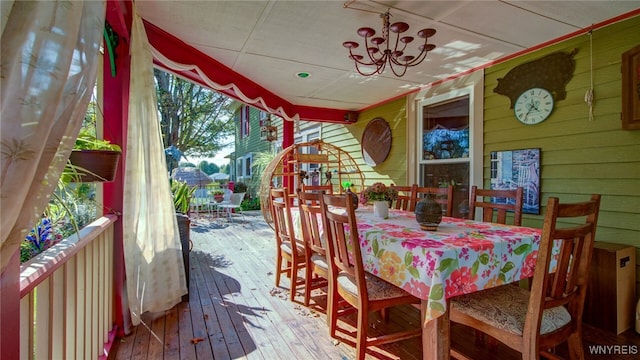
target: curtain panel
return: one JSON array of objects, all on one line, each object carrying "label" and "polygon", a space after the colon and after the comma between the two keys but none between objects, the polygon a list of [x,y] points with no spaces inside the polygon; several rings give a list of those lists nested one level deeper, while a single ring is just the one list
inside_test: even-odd
[{"label": "curtain panel", "polygon": [[0,82],[0,143],[1,147],[0,172],[0,271],[4,269],[10,259],[44,210],[56,186],[73,146],[86,112],[95,84],[105,19],[105,1],[46,1],[42,2],[26,1],[1,1]]},{"label": "curtain panel", "polygon": [[133,326],[141,322],[140,316],[146,312],[154,313],[167,310],[181,301],[181,296],[187,293],[186,278],[182,255],[182,249],[170,187],[161,134],[153,70],[153,58],[142,20],[136,12],[134,3],[134,11],[131,41],[131,70],[128,131],[124,180],[124,199],[123,225],[127,291]]}]

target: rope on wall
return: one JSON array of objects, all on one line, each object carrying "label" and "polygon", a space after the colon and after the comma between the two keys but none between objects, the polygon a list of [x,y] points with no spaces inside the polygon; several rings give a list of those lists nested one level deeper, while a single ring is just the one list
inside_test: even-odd
[{"label": "rope on wall", "polygon": [[587,33],[590,40],[590,88],[586,91],[584,100],[587,104],[589,108],[589,121],[594,121],[593,106],[594,99],[594,95],[593,64],[593,28]]}]

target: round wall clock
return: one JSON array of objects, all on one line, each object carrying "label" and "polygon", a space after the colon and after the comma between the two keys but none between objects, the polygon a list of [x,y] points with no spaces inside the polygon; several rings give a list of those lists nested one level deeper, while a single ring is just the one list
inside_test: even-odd
[{"label": "round wall clock", "polygon": [[361,139],[361,148],[364,161],[367,165],[374,166],[381,164],[387,157],[390,151],[392,136],[391,129],[388,123],[382,118],[378,117],[370,121],[366,126]]},{"label": "round wall clock", "polygon": [[552,94],[548,90],[541,88],[531,88],[524,91],[516,100],[514,107],[514,113],[517,120],[524,124],[531,125],[540,123],[549,117],[554,107],[554,99]]}]

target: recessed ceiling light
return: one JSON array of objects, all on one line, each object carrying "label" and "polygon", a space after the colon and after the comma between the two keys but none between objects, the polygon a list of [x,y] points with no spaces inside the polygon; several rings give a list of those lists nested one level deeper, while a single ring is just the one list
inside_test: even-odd
[{"label": "recessed ceiling light", "polygon": [[296,73],[296,75],[298,78],[304,79],[307,78],[311,76],[311,74],[307,72],[300,72]]}]

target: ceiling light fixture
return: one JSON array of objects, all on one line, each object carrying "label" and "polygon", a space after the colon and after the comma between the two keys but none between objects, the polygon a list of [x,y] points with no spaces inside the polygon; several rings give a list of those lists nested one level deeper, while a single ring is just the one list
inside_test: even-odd
[{"label": "ceiling light fixture", "polygon": [[[354,60],[357,72],[364,76],[369,76],[377,74],[382,74],[388,64],[394,74],[398,77],[402,77],[406,72],[407,68],[417,65],[425,59],[428,52],[434,49],[436,45],[428,43],[428,38],[433,36],[436,32],[436,29],[428,28],[418,31],[417,36],[424,39],[424,43],[419,46],[420,53],[417,56],[407,55],[404,52],[408,44],[412,42],[414,38],[410,36],[406,36],[400,37],[401,34],[409,30],[409,25],[404,22],[396,22],[390,25],[390,19],[391,15],[387,9],[387,12],[380,14],[383,22],[382,33],[380,37],[372,37],[376,34],[374,29],[367,27],[362,27],[357,30],[358,35],[364,38],[364,46],[366,49],[366,56],[354,54],[353,50],[359,47],[359,43],[352,41],[343,42],[343,46],[349,49],[349,58]],[[393,45],[390,40],[390,32],[396,34]],[[374,70],[361,69],[361,67],[375,66]]]}]

